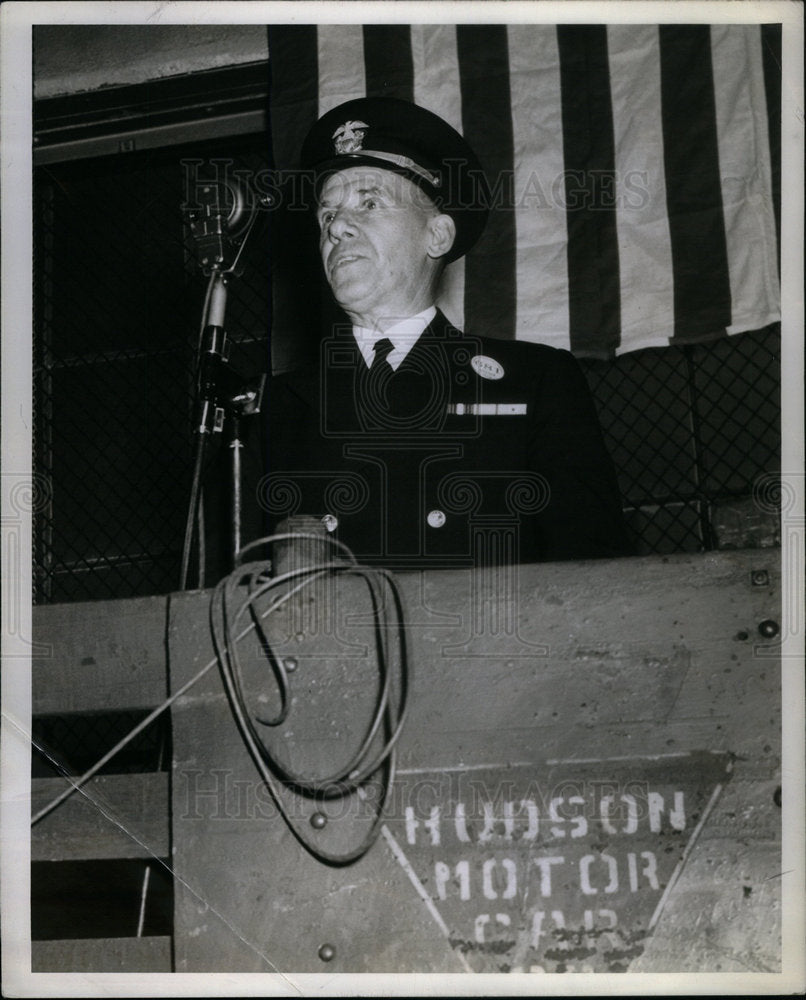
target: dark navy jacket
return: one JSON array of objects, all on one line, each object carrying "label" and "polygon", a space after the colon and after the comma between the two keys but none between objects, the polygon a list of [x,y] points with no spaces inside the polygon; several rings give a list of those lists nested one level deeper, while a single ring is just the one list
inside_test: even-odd
[{"label": "dark navy jacket", "polygon": [[387,364],[381,377],[368,371],[348,326],[322,341],[318,365],[271,379],[266,406],[268,474],[260,489],[261,504],[275,525],[290,514],[320,517],[365,562],[401,569],[574,559],[622,555],[628,551],[616,480],[585,379],[570,353],[531,343],[479,337],[457,331],[439,312],[394,374]]}]

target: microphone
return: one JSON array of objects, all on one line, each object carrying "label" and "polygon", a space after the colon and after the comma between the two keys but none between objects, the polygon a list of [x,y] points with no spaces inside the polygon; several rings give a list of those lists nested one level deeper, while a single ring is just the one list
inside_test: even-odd
[{"label": "microphone", "polygon": [[239,237],[248,224],[253,213],[247,213],[247,198],[241,185],[232,176],[221,180],[199,183],[196,190],[196,203],[183,207],[189,229],[194,239],[199,263],[206,272],[225,269],[225,264],[236,256],[240,243]]},{"label": "microphone", "polygon": [[[269,208],[275,199],[266,192],[250,200],[249,193],[237,179],[226,173],[214,180],[194,182],[195,202],[183,202],[182,209],[188,226],[195,242],[200,265],[210,280],[209,300],[199,345],[196,404],[193,425],[195,434],[206,435],[221,431],[225,420],[225,400],[234,375],[228,371],[228,346],[224,326],[227,296],[226,285],[229,276],[241,276],[244,264],[239,264],[240,257],[256,220],[258,207]],[[244,414],[260,404],[246,398],[238,404]]]}]

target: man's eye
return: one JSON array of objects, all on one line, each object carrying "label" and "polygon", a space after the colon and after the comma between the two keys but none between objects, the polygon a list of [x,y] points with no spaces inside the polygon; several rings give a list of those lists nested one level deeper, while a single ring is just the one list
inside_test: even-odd
[{"label": "man's eye", "polygon": [[378,203],[376,199],[371,198],[366,200],[365,205],[366,209],[374,209],[378,207]]},{"label": "man's eye", "polygon": [[323,226],[327,225],[333,220],[334,214],[333,212],[327,212],[322,214],[320,218],[320,225]]}]

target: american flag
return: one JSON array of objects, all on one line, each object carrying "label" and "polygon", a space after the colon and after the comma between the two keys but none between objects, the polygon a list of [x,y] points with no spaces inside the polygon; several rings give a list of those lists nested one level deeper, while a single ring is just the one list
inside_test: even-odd
[{"label": "american flag", "polygon": [[[411,100],[437,113],[466,136],[481,160],[493,191],[494,208],[485,235],[467,257],[448,266],[440,305],[454,325],[478,334],[534,341],[572,350],[577,356],[607,357],[649,347],[704,340],[759,329],[780,319],[780,25],[635,25],[336,25],[270,26],[272,156],[277,170],[293,169],[304,135],[318,116],[349,98],[386,95]],[[289,294],[275,289],[275,324],[291,323]],[[279,269],[274,282],[289,279]]]}]

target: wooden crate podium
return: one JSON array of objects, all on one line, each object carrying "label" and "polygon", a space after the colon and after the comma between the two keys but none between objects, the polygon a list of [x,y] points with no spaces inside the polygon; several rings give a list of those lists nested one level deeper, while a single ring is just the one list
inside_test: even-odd
[{"label": "wooden crate podium", "polygon": [[[34,942],[33,971],[330,972],[780,971],[781,733],[780,640],[765,623],[782,621],[778,549],[516,567],[502,576],[458,570],[400,574],[412,681],[409,715],[399,743],[397,772],[382,833],[365,857],[343,868],[323,865],[303,849],[276,810],[237,729],[217,665],[171,706],[173,757],[171,773],[105,775],[91,780],[86,791],[105,802],[103,815],[79,793],[33,828],[32,859],[167,858],[174,884],[174,937]],[[214,658],[209,625],[209,592],[189,592],[162,597],[35,608],[35,639],[54,651],[34,664],[34,714],[154,708]],[[272,647],[291,667],[291,710],[286,724],[261,729],[280,759],[311,774],[324,774],[353,752],[379,685],[367,588],[355,578],[315,585],[265,620]],[[373,815],[375,791],[324,806],[286,789],[283,802],[302,831],[329,850],[342,851],[360,840]],[[240,645],[252,708],[271,714],[277,706],[276,685],[253,635]],[[60,791],[61,779],[38,779],[33,786],[33,812]],[[310,821],[321,810],[325,825]]]}]

